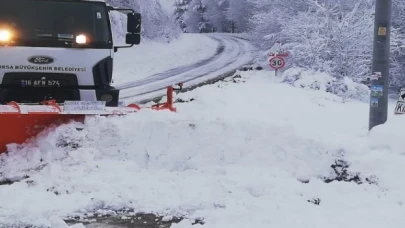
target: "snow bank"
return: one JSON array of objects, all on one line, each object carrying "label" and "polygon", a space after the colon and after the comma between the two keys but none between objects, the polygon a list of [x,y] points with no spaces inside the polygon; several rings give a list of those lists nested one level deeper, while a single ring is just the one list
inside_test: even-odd
[{"label": "snow bank", "polygon": [[125,49],[121,49],[115,54],[114,71],[114,85],[118,85],[122,83],[130,82],[140,80],[165,71],[179,67],[195,63],[201,60],[205,59],[214,55],[218,46],[218,43],[209,37],[197,34],[183,34],[177,39],[169,43],[164,43],[147,40],[142,41],[141,45]]},{"label": "snow bank", "polygon": [[299,88],[303,88],[326,91],[340,96],[346,99],[355,99],[367,102],[369,101],[369,88],[365,85],[354,82],[351,78],[345,77],[342,79],[338,79],[333,77],[328,73],[311,70],[295,67],[288,69],[283,73],[283,82],[285,82]]},{"label": "snow bank", "polygon": [[[28,144],[23,146],[11,145],[9,155],[2,155],[0,159],[0,179],[21,180],[12,184],[0,186],[0,225],[19,224],[49,225],[66,216],[91,212],[107,213],[124,208],[132,208],[138,212],[148,212],[190,218],[172,226],[176,228],[190,227],[194,219],[203,219],[205,227],[343,227],[402,227],[404,223],[405,184],[399,176],[405,164],[404,141],[399,138],[403,119],[391,117],[386,125],[376,128],[369,135],[367,130],[368,104],[355,101],[343,101],[341,97],[323,91],[305,90],[283,83],[269,72],[243,72],[241,77],[225,82],[200,88],[177,97],[189,102],[176,104],[179,113],[157,112],[145,109],[135,115],[111,118],[99,117],[88,118],[85,123],[71,123],[45,133]],[[353,182],[332,181],[339,178]]]}]

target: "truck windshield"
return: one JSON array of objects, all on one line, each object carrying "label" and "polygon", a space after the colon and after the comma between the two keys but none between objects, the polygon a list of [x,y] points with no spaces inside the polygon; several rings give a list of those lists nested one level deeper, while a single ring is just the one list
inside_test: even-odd
[{"label": "truck windshield", "polygon": [[86,47],[93,48],[111,48],[112,44],[111,29],[108,18],[108,12],[104,2],[81,1],[49,0],[0,0],[0,30],[3,29],[9,30],[12,35],[12,40],[11,45],[20,46],[62,47],[71,47],[75,41],[75,37],[79,35],[85,35],[86,39]]}]

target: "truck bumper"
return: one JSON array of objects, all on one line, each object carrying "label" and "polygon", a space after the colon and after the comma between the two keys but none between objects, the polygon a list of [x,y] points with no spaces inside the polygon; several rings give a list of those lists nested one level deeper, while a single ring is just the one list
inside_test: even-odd
[{"label": "truck bumper", "polygon": [[58,103],[62,103],[67,100],[97,101],[106,101],[106,105],[109,107],[117,107],[119,103],[119,90],[112,87],[106,88],[85,89],[57,88],[51,88],[53,89],[45,88],[0,88],[0,103],[4,104],[9,102],[14,101],[18,103],[28,103],[37,104],[45,100],[50,100],[54,99]]}]

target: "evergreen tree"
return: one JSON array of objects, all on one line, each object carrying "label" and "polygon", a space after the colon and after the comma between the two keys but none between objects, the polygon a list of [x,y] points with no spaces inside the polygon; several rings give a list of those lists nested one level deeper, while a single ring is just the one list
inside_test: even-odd
[{"label": "evergreen tree", "polygon": [[205,7],[204,18],[206,18],[207,22],[205,27],[207,31],[216,32],[226,32],[227,30],[227,21],[226,14],[224,13],[229,5],[227,0],[203,0],[202,2]]},{"label": "evergreen tree", "polygon": [[254,12],[253,9],[254,5],[248,0],[230,0],[229,5],[225,12],[226,14],[227,19],[231,22],[231,29],[232,33],[239,32],[244,32],[248,30],[249,26],[249,21],[252,16]]},{"label": "evergreen tree", "polygon": [[176,20],[180,27],[182,31],[186,31],[186,28],[187,26],[184,19],[184,15],[188,8],[191,1],[192,0],[176,0],[174,4],[174,15]]},{"label": "evergreen tree", "polygon": [[208,21],[204,16],[204,15],[206,11],[206,7],[203,3],[202,0],[192,0],[189,6],[187,11],[185,12],[184,17],[185,24],[187,25],[187,29],[186,27],[187,32],[198,33],[207,32],[208,25]]}]

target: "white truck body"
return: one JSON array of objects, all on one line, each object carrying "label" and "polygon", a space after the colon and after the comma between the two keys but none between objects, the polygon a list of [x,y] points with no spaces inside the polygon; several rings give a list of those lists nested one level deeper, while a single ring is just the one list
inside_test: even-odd
[{"label": "white truck body", "polygon": [[[55,99],[59,103],[67,100],[106,101],[108,106],[118,106],[119,91],[110,86],[112,79],[113,56],[118,47],[113,46],[112,33],[109,10],[120,10],[108,6],[103,2],[98,2],[74,0],[0,0],[0,103],[6,103],[12,101],[23,103],[37,103],[43,100]],[[140,43],[140,15],[129,9],[120,9],[133,12],[128,14],[128,25],[127,44],[135,45]]]}]

